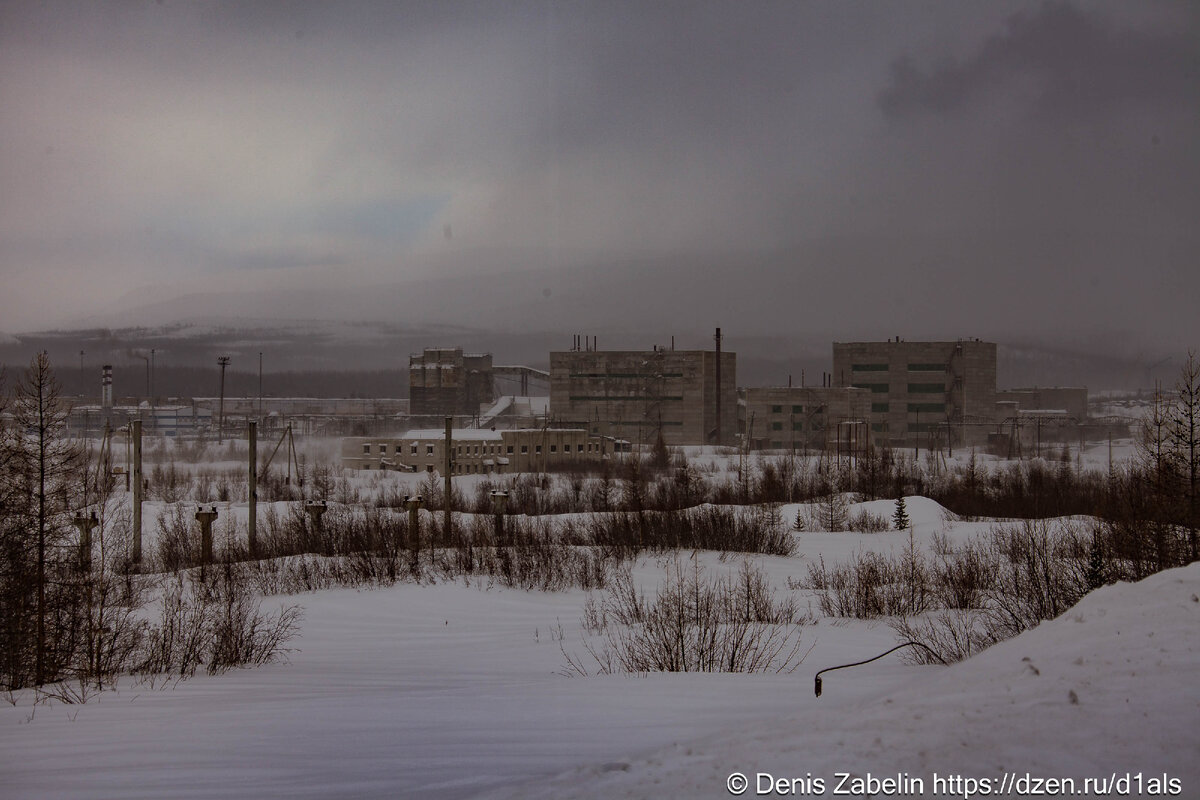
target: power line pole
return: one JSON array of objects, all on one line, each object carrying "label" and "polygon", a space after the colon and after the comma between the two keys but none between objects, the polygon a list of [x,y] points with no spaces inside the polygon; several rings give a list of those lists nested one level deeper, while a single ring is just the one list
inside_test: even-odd
[{"label": "power line pole", "polygon": [[218,437],[218,444],[221,444],[223,440],[223,409],[225,370],[230,362],[230,356],[220,356],[217,360],[220,368],[219,412]]}]

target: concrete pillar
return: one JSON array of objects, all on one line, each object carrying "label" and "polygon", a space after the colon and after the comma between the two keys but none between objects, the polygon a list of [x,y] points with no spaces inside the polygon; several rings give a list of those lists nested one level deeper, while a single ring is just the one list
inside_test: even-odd
[{"label": "concrete pillar", "polygon": [[91,512],[89,516],[85,516],[82,511],[75,513],[72,522],[79,531],[79,563],[81,572],[88,574],[91,570],[92,548],[91,531],[99,525],[99,521],[95,511]]},{"label": "concrete pillar", "polygon": [[[304,505],[304,509],[306,513],[312,521],[314,531],[318,536],[319,540],[322,527],[322,518],[327,509],[327,504],[325,500],[307,500]],[[308,549],[308,541],[303,542],[306,553]]]},{"label": "concrete pillar", "polygon": [[493,504],[494,522],[494,536],[496,546],[502,546],[506,544],[504,525],[504,519],[505,509],[508,498],[508,492],[504,491],[493,491],[491,494]]},{"label": "concrete pillar", "polygon": [[409,548],[415,551],[419,549],[420,535],[419,509],[423,506],[423,496],[418,494],[405,497],[405,506],[408,512],[408,532]]},{"label": "concrete pillar", "polygon": [[195,517],[200,523],[201,529],[201,581],[206,580],[206,568],[212,561],[213,542],[212,533],[212,526],[218,515],[217,507],[213,505],[207,507],[198,505]]}]

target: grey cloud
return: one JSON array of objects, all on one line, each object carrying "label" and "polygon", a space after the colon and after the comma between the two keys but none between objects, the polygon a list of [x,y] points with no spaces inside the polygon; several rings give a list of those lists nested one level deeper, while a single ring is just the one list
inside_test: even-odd
[{"label": "grey cloud", "polygon": [[884,113],[895,118],[922,113],[949,114],[983,100],[1024,77],[1035,81],[1034,104],[1039,114],[1102,117],[1125,105],[1193,104],[1200,95],[1200,51],[1195,27],[1165,32],[1118,26],[1096,9],[1082,10],[1068,3],[1047,2],[1035,11],[1017,13],[1008,19],[1003,31],[988,38],[973,55],[963,59],[944,58],[923,70],[909,54],[896,59],[891,66],[890,81],[877,100]]}]

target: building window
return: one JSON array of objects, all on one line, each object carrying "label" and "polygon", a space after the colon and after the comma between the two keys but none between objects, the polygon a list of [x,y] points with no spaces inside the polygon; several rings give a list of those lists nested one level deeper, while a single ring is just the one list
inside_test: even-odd
[{"label": "building window", "polygon": [[944,393],[946,390],[944,383],[909,383],[907,389],[909,394],[936,394]]},{"label": "building window", "polygon": [[522,446],[521,444],[521,454],[528,454],[528,445],[523,444]]},{"label": "building window", "polygon": [[541,454],[542,450],[542,445],[538,444],[539,445],[535,445],[535,454]]},{"label": "building window", "polygon": [[771,405],[771,413],[782,413],[782,405]]},{"label": "building window", "polygon": [[910,412],[926,412],[945,413],[945,403],[907,403],[907,410]]},{"label": "building window", "polygon": [[363,453],[366,455],[370,455],[371,449],[371,448],[370,444],[364,444],[363,447]]},{"label": "building window", "polygon": [[775,431],[784,429],[781,422],[773,422],[771,425],[771,430]]},{"label": "building window", "polygon": [[888,423],[884,422],[885,423],[872,423],[871,427],[872,431],[877,432],[888,432]]},{"label": "building window", "polygon": [[943,372],[947,371],[946,365],[939,363],[908,363],[908,371],[915,372]]},{"label": "building window", "polygon": [[852,364],[852,372],[864,372],[887,371],[889,366],[886,364]]},{"label": "building window", "polygon": [[402,453],[402,445],[397,444],[396,446],[395,444],[395,454],[397,455],[401,455]]},{"label": "building window", "polygon": [[429,455],[433,455],[434,453],[434,445],[430,444],[426,446],[426,454]]},{"label": "building window", "polygon": [[506,453],[511,456],[514,452],[514,446],[512,445],[508,445],[506,449]]},{"label": "building window", "polygon": [[771,443],[771,449],[783,449],[783,443],[780,441],[776,441],[772,440]]},{"label": "building window", "polygon": [[885,402],[881,403],[872,403],[871,408],[872,413],[881,413],[889,411],[889,403]]},{"label": "building window", "polygon": [[886,383],[853,383],[853,388],[867,389],[874,393],[888,393],[889,389],[889,385]]},{"label": "building window", "polygon": [[578,444],[577,445],[577,453],[583,453],[584,451],[584,446],[582,443]]},{"label": "building window", "polygon": [[550,448],[550,452],[552,453],[556,453],[557,451],[557,446],[551,443]]},{"label": "building window", "polygon": [[411,446],[410,451],[411,455],[417,455],[418,453],[418,445],[414,443]]},{"label": "building window", "polygon": [[796,414],[803,413],[803,405],[791,405],[791,413]]},{"label": "building window", "polygon": [[792,427],[792,431],[803,431],[803,422],[793,422]]}]

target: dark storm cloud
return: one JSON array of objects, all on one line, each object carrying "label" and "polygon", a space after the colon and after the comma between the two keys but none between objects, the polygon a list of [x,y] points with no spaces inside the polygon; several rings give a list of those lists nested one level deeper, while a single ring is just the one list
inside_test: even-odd
[{"label": "dark storm cloud", "polygon": [[1171,104],[1194,105],[1200,94],[1200,50],[1195,27],[1176,31],[1148,31],[1119,27],[1097,10],[1087,11],[1066,3],[1048,2],[1033,12],[1020,12],[1007,19],[1002,32],[989,37],[975,53],[961,60],[946,58],[923,70],[910,55],[899,58],[891,66],[891,80],[878,99],[884,113],[898,117],[921,112],[951,113],[1024,79],[1033,81],[1034,105],[1042,114],[1084,115],[1095,118],[1118,112],[1125,106]]},{"label": "dark storm cloud", "polygon": [[[1200,289],[1193,270],[1200,187],[1194,13],[1179,5],[910,2],[330,2],[179,3],[0,4],[0,274],[10,288],[3,325],[41,305],[93,314],[96,299],[141,286],[274,290],[292,284],[392,298],[369,287],[450,274],[477,290],[453,308],[472,321],[490,304],[480,287],[506,283],[508,317],[569,325],[600,319],[629,293],[628,308],[697,308],[696,317],[729,312],[728,327],[825,329],[858,318],[898,334],[916,299],[927,331],[957,336],[962,319],[1021,325],[1058,314],[1062,294],[1084,287],[1072,323],[1093,328],[1098,308],[1111,315],[1125,296],[1171,308]],[[749,275],[755,292],[781,286],[777,305],[727,302],[729,287]],[[990,298],[970,313],[939,308],[939,294],[961,304]],[[606,303],[592,303],[595,277],[616,282]],[[1187,327],[1174,316],[1153,326],[1164,339]],[[519,304],[547,289],[554,299],[533,310]],[[857,297],[854,316],[831,297]],[[1134,277],[1129,253],[1149,254]]]}]

